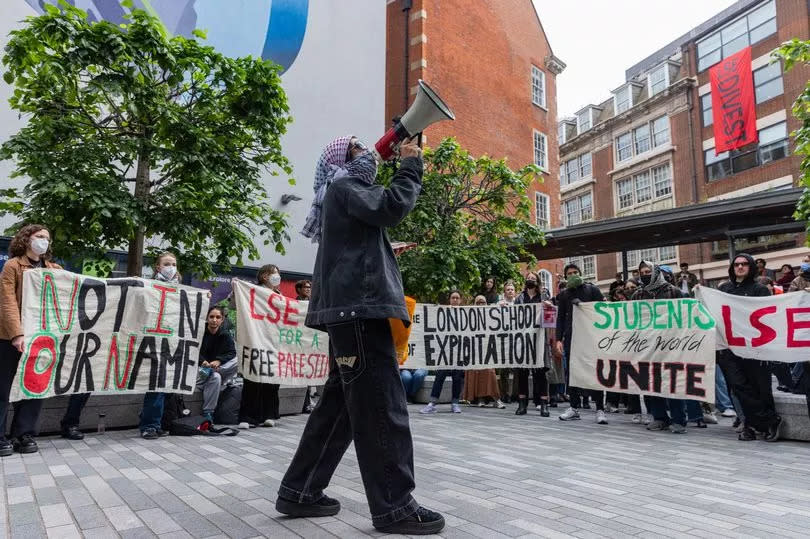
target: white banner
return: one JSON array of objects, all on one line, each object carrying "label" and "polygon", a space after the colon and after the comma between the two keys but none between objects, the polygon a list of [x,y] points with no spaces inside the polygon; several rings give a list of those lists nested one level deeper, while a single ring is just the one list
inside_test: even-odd
[{"label": "white banner", "polygon": [[501,306],[497,305],[461,307],[417,304],[409,339],[409,355],[402,368],[450,369],[539,368],[544,366],[544,339],[542,303]]},{"label": "white banner", "polygon": [[205,319],[209,304],[207,291],[171,283],[134,278],[98,279],[61,270],[39,269],[25,272],[23,276],[22,320],[24,335],[24,349],[10,394],[11,401],[87,392],[98,394],[142,393],[148,391],[192,393],[197,376],[199,348],[205,331]]},{"label": "white banner", "polygon": [[328,334],[304,326],[308,302],[301,302],[276,293],[267,288],[235,279],[232,284],[236,304],[237,324],[236,349],[242,376],[250,381],[293,386],[313,386],[323,384],[328,376],[329,364]]},{"label": "white banner", "polygon": [[696,296],[717,321],[717,349],[730,349],[738,357],[762,360],[784,362],[810,361],[810,293],[804,291],[770,296],[758,297],[736,296],[702,286],[697,288]]},{"label": "white banner", "polygon": [[715,402],[715,321],[703,307],[693,299],[583,303],[573,308],[573,337],[570,362],[570,385],[576,387],[625,393]]}]

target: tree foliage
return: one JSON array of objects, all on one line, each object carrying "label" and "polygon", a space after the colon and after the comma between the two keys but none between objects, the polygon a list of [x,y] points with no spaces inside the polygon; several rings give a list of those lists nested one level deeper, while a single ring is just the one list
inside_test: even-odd
[{"label": "tree foliage", "polygon": [[[454,288],[468,295],[478,292],[483,279],[492,274],[501,283],[508,279],[520,279],[520,260],[534,261],[523,245],[543,241],[542,230],[530,223],[531,203],[527,193],[530,185],[540,177],[540,169],[532,164],[514,172],[504,160],[496,160],[486,156],[473,158],[453,138],[443,140],[436,149],[426,149],[424,153],[425,169],[421,194],[414,209],[402,223],[388,232],[394,240],[418,242],[418,247],[402,254],[399,258],[406,293],[422,301],[435,301]],[[394,171],[391,166],[380,169],[381,182],[388,183]]]},{"label": "tree foliage", "polygon": [[259,257],[253,238],[258,236],[281,252],[287,236],[285,216],[271,207],[260,177],[264,169],[274,175],[292,173],[287,158],[282,154],[280,138],[291,120],[277,65],[260,59],[227,57],[194,39],[168,36],[159,20],[126,0],[122,4],[129,12],[127,25],[89,21],[85,12],[62,2],[59,8],[45,4],[45,15],[28,18],[23,28],[12,32],[3,59],[5,81],[15,86],[10,105],[27,119],[27,125],[0,147],[0,159],[16,159],[15,175],[28,178],[22,193],[4,189],[0,212],[14,212],[22,222],[41,222],[53,230],[55,255],[65,258],[98,257],[112,249],[129,246],[129,274],[141,274],[145,239],[151,251],[178,251],[183,271],[210,275],[212,262],[223,265]]},{"label": "tree foliage", "polygon": [[[797,206],[794,216],[797,220],[808,222],[808,232],[810,232],[810,80],[796,99],[793,105],[792,112],[795,117],[801,121],[801,126],[792,134],[795,142],[794,152],[804,156],[800,166],[801,173],[800,184],[804,189]],[[810,41],[802,41],[794,39],[785,43],[774,52],[774,56],[781,57],[784,61],[785,71],[792,69],[797,65],[810,65]],[[810,246],[810,234],[807,241]]]}]

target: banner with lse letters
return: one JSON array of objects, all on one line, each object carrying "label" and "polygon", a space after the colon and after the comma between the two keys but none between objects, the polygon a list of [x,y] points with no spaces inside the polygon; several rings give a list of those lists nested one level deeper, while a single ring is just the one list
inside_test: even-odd
[{"label": "banner with lse letters", "polygon": [[748,145],[757,141],[756,115],[755,98],[751,62],[751,48],[750,46],[722,60],[709,70],[711,89],[713,124],[716,155]]},{"label": "banner with lse letters", "polygon": [[684,299],[586,303],[575,306],[573,310],[573,327],[570,366],[570,386],[625,393],[714,402],[715,379],[715,320],[695,299]]},{"label": "banner with lse letters", "polygon": [[24,335],[24,349],[10,393],[10,401],[80,393],[115,394],[154,391],[177,393],[193,393],[198,369],[199,348],[204,332],[209,300],[207,291],[177,284],[134,278],[99,279],[62,270],[38,269],[23,273],[22,320]]},{"label": "banner with lse letters", "polygon": [[736,355],[744,358],[783,362],[793,362],[808,361],[810,357],[810,293],[804,291],[763,297],[744,297],[727,294],[717,290],[701,286],[696,288],[696,296],[717,321],[717,349],[730,349]]}]

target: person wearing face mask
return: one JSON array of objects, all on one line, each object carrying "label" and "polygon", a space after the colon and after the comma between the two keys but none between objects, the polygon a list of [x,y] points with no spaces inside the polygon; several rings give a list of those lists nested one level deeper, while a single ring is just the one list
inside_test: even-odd
[{"label": "person wearing face mask", "polygon": [[[556,334],[558,338],[556,344],[558,353],[563,356],[565,362],[569,367],[565,370],[570,380],[570,368],[569,360],[573,336],[572,331],[574,305],[580,303],[600,301],[606,300],[599,288],[592,284],[583,281],[579,267],[575,264],[567,264],[564,269],[566,288],[557,297],[557,311]],[[608,424],[604,409],[604,392],[587,390],[569,386],[569,396],[571,407],[557,418],[564,421],[580,419],[579,409],[585,399],[589,396],[595,401],[597,410],[596,419],[597,424]]]},{"label": "person wearing face mask", "polygon": [[421,190],[423,167],[420,148],[411,140],[399,145],[401,163],[388,188],[376,183],[376,162],[374,154],[355,137],[342,137],[327,145],[316,167],[313,203],[302,234],[318,243],[312,293],[305,325],[328,332],[330,347],[330,371],[319,402],[311,414],[292,462],[281,482],[276,508],[280,513],[294,517],[330,516],[339,513],[341,504],[323,493],[349,444],[353,441],[374,526],[379,532],[409,535],[438,533],[445,526],[444,517],[417,504],[411,494],[414,488],[413,448],[404,389],[401,381],[390,319],[400,320],[408,328],[411,319],[406,305],[400,271],[385,229],[399,224],[414,207]]},{"label": "person wearing face mask", "polygon": [[[510,383],[509,379],[512,369],[504,368],[495,370],[498,377],[498,384],[500,396],[500,400],[505,403],[511,403],[511,395],[509,387]],[[503,305],[513,305],[516,297],[516,291],[514,283],[510,280],[503,286],[503,297],[498,304]]]},{"label": "person wearing face mask", "polygon": [[[450,376],[452,381],[451,396],[451,413],[461,413],[461,408],[459,402],[462,392],[465,380],[465,371],[460,369],[440,369],[436,371],[432,388],[429,403],[419,412],[422,414],[432,414],[438,411],[436,406],[440,398],[446,377]],[[461,306],[463,303],[461,292],[454,290],[449,294],[448,301],[450,306]]]},{"label": "person wearing face mask", "polygon": [[[531,369],[521,368],[513,370],[513,375],[517,381],[518,389],[518,407],[514,415],[526,415],[528,406],[529,376],[531,370],[533,382],[533,403],[542,417],[550,417],[548,406],[548,385],[545,368],[537,368]],[[544,299],[538,286],[539,280],[538,275],[533,272],[527,272],[525,279],[525,287],[515,300],[514,304],[542,303]]]},{"label": "person wearing face mask", "polygon": [[[279,384],[262,383],[244,379],[239,415],[238,429],[249,429],[257,426],[268,427],[274,427],[276,421],[280,418],[279,409]],[[257,273],[257,280],[258,284],[270,289],[277,294],[283,295],[280,290],[281,280],[280,270],[275,264],[268,264],[261,267]]]},{"label": "person wearing face mask", "polygon": [[6,422],[11,388],[23,350],[24,338],[21,317],[23,278],[24,272],[37,268],[62,269],[59,265],[51,262],[50,237],[49,231],[44,226],[34,224],[24,226],[17,232],[11,241],[9,249],[9,258],[4,264],[0,278],[0,456],[10,456],[13,452],[26,453],[35,453],[39,449],[34,439],[38,420],[42,407],[43,399],[29,399],[16,402],[10,432],[11,441],[6,438]]},{"label": "person wearing face mask", "polygon": [[788,288],[788,292],[793,292],[802,291],[810,289],[810,253],[804,257],[800,265],[800,274],[793,279]]},{"label": "person wearing face mask", "polygon": [[236,374],[238,366],[234,341],[230,334],[222,327],[225,320],[225,314],[223,308],[216,306],[209,308],[206,320],[206,329],[200,346],[199,357],[199,370],[195,388],[203,392],[203,415],[213,424],[213,417],[218,401],[221,388]]}]

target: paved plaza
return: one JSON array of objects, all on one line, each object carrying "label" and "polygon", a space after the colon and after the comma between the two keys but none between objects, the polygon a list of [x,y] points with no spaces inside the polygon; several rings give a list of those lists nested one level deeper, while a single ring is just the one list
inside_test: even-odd
[{"label": "paved plaza", "polygon": [[[563,423],[553,417],[545,420],[534,412],[520,418],[513,415],[514,405],[506,410],[467,408],[455,416],[445,404],[437,415],[423,416],[411,405],[419,502],[444,513],[448,524],[442,537],[628,537],[807,537],[810,524],[810,444],[797,442],[737,442],[728,420],[704,430],[692,429],[685,435],[647,432],[625,415],[610,414],[610,426],[595,425],[593,413],[584,413],[581,421]],[[273,505],[279,481],[296,447],[306,416],[284,417],[275,428],[254,429],[234,437],[169,437],[155,441],[143,441],[134,430],[88,435],[81,443],[50,437],[40,439],[40,454],[0,458],[3,490],[0,535],[16,538],[111,537],[355,537],[373,534],[354,452],[347,453],[327,493],[341,500],[344,509],[335,517],[295,520],[278,516]]]}]

